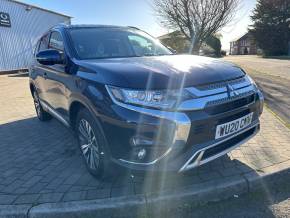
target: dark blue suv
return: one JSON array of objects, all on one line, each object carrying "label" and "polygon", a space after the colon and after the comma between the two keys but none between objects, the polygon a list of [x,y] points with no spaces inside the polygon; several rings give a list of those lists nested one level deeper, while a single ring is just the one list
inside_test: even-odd
[{"label": "dark blue suv", "polygon": [[47,121],[53,116],[67,126],[75,130],[85,162],[90,172],[97,177],[103,177],[115,172],[120,167],[138,171],[174,171],[183,172],[208,162],[229,152],[255,135],[259,130],[259,118],[263,109],[263,96],[252,79],[240,67],[215,59],[190,55],[177,55],[148,34],[133,27],[82,25],[56,26],[41,38],[35,50],[35,60],[30,71],[30,87],[33,97],[38,118],[42,121]]}]

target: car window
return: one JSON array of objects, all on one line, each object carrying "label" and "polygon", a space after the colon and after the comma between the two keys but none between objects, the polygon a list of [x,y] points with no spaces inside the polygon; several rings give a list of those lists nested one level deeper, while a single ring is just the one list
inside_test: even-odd
[{"label": "car window", "polygon": [[132,57],[151,56],[168,55],[173,54],[157,40],[151,37],[147,34],[141,31],[129,29],[113,28],[77,28],[70,30],[70,34],[72,39],[73,45],[77,54],[80,59],[110,58]]},{"label": "car window", "polygon": [[37,42],[33,49],[33,55],[35,56],[37,53],[39,49],[40,41],[41,40],[37,41]]},{"label": "car window", "polygon": [[49,48],[51,49],[55,49],[60,51],[64,51],[64,48],[63,41],[62,37],[59,32],[52,32],[51,35],[49,43]]},{"label": "car window", "polygon": [[46,35],[41,38],[38,51],[40,52],[41,51],[48,49],[48,46],[49,34]]},{"label": "car window", "polygon": [[141,36],[137,35],[128,35],[128,38],[136,55],[139,56],[154,55],[155,51],[155,48],[151,40],[149,40]]}]

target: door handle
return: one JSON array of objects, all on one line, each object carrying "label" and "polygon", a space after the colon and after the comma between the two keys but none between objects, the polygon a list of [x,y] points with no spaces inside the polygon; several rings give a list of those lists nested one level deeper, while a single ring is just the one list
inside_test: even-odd
[{"label": "door handle", "polygon": [[46,71],[43,75],[44,79],[47,79],[47,74]]}]

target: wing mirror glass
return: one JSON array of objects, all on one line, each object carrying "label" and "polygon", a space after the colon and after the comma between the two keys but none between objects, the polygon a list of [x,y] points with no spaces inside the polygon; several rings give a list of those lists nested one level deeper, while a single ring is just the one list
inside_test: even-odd
[{"label": "wing mirror glass", "polygon": [[37,53],[36,58],[39,63],[44,65],[48,65],[63,64],[64,62],[64,60],[63,53],[57,50],[51,49],[47,49],[49,50],[44,50]]},{"label": "wing mirror glass", "polygon": [[168,46],[166,46],[173,54],[177,54],[178,52],[172,48]]}]

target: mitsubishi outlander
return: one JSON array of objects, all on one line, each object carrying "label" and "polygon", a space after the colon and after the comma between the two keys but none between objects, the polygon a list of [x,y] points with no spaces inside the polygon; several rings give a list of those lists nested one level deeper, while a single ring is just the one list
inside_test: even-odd
[{"label": "mitsubishi outlander", "polygon": [[46,121],[54,117],[75,131],[83,157],[89,171],[99,179],[114,173],[119,167],[136,171],[167,171],[184,172],[206,163],[226,154],[251,138],[260,130],[259,118],[263,110],[264,97],[254,81],[239,67],[221,60],[191,55],[178,55],[146,33],[134,27],[127,27],[92,25],[61,25],[53,28],[41,37],[35,50],[35,58],[30,70],[30,88],[39,120]]}]

